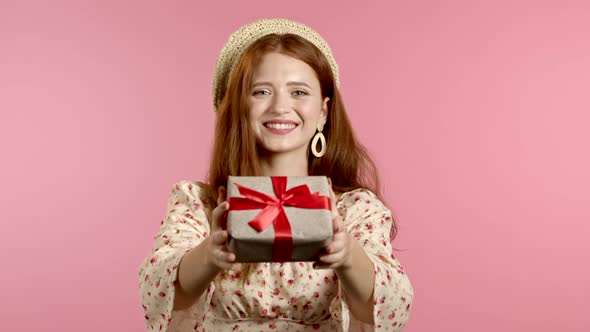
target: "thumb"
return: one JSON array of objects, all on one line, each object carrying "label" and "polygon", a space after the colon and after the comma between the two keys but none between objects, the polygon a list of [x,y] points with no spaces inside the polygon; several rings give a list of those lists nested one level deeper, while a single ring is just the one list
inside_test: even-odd
[{"label": "thumb", "polygon": [[218,189],[218,195],[217,204],[219,205],[224,201],[226,200],[227,190],[222,186],[221,185]]},{"label": "thumb", "polygon": [[330,178],[328,178],[329,187],[330,191],[330,196],[331,208],[333,216],[333,217],[337,214],[336,205],[336,196],[332,187]]},{"label": "thumb", "polygon": [[333,232],[334,234],[340,232],[343,228],[343,226],[341,220],[338,216],[333,216],[332,220]]},{"label": "thumb", "polygon": [[227,212],[229,208],[229,203],[226,201],[224,201],[214,209],[212,213],[212,227],[214,230],[221,229],[226,229],[226,220]]}]

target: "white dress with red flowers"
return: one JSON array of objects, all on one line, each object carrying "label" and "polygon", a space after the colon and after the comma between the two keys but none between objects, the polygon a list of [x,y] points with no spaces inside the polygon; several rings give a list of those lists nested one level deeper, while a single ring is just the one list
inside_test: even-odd
[{"label": "white dress with red flowers", "polygon": [[389,235],[392,220],[390,212],[373,193],[365,189],[358,189],[342,194],[336,204],[349,232],[358,240],[375,266],[373,326],[357,321],[349,312],[348,307],[341,295],[337,275],[330,269],[315,270],[309,262],[279,263],[258,263],[245,284],[241,283],[239,272],[228,271],[219,274],[210,284],[206,292],[189,308],[182,310],[173,310],[174,292],[179,262],[183,255],[196,246],[209,235],[210,227],[200,194],[200,183],[193,181],[180,181],[173,186],[169,196],[167,213],[156,236],[152,252],[145,259],[138,270],[141,299],[148,331],[293,331],[401,331],[408,321],[413,295],[413,289],[407,275],[392,253]]}]

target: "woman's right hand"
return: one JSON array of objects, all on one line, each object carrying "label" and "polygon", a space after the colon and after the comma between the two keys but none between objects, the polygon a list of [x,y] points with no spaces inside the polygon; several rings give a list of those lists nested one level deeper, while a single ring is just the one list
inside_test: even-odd
[{"label": "woman's right hand", "polygon": [[224,187],[218,187],[218,204],[212,213],[211,232],[208,243],[207,254],[207,263],[218,269],[238,271],[242,268],[239,263],[235,263],[236,255],[232,252],[229,251],[227,244],[229,235],[226,229],[222,225],[226,225],[227,212],[229,208],[229,202],[226,201],[226,191]]}]

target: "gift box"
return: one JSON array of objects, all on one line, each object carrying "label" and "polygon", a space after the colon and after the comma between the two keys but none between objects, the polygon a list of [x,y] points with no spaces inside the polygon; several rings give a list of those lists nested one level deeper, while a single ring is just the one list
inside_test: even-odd
[{"label": "gift box", "polygon": [[251,176],[229,176],[227,186],[227,199],[230,205],[227,217],[227,228],[229,235],[229,249],[236,254],[236,262],[269,262],[314,261],[322,250],[333,238],[330,188],[326,176],[287,177]]}]

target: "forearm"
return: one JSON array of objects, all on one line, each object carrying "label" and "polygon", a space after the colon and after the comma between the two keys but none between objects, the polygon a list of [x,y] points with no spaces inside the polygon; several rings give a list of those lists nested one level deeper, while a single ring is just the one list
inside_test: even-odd
[{"label": "forearm", "polygon": [[183,256],[179,264],[175,290],[174,310],[183,309],[189,307],[203,294],[208,287],[210,283],[217,275],[221,270],[207,261],[207,255],[206,250],[211,237],[207,237],[204,241]]},{"label": "forearm", "polygon": [[374,309],[373,295],[375,275],[373,262],[372,262],[356,239],[351,237],[352,245],[352,265],[335,270],[342,288],[350,310],[357,319],[373,324],[373,307]]}]

